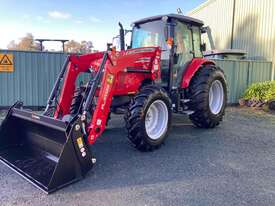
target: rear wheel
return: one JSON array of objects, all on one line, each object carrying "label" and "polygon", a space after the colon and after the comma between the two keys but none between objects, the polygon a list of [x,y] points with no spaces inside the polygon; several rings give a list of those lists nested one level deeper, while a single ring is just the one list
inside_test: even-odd
[{"label": "rear wheel", "polygon": [[151,151],[160,147],[166,138],[171,122],[171,100],[163,89],[153,85],[149,85],[143,87],[139,93],[135,96],[129,106],[125,116],[126,128],[128,131],[128,138],[133,145],[139,150],[144,151]]},{"label": "rear wheel", "polygon": [[190,101],[188,104],[188,109],[195,112],[189,116],[192,122],[197,126],[203,128],[213,128],[218,125],[222,120],[225,113],[225,109],[227,101],[227,90],[225,77],[223,71],[219,68],[213,65],[205,65],[196,73],[191,82],[189,89],[188,94]]}]

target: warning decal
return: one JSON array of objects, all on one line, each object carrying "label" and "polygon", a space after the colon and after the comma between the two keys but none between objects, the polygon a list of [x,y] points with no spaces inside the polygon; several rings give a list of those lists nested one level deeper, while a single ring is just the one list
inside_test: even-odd
[{"label": "warning decal", "polygon": [[8,57],[7,55],[3,55],[2,59],[0,61],[0,65],[12,65],[12,63]]},{"label": "warning decal", "polygon": [[0,54],[0,72],[12,72],[14,71],[13,60],[13,54]]}]

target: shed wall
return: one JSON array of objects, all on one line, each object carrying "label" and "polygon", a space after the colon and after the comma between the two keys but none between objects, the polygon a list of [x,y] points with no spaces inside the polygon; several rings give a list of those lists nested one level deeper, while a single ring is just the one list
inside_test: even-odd
[{"label": "shed wall", "polygon": [[[273,67],[274,69],[275,57],[275,17],[274,13],[275,9],[275,0],[210,0],[186,14],[188,15],[203,20],[206,26],[210,26],[212,31],[213,40],[217,49],[230,49],[232,40],[233,49],[242,49],[247,51],[250,59],[273,61]],[[233,22],[234,6],[235,1],[235,11],[234,20]],[[273,74],[275,79],[275,74],[273,69]],[[206,38],[203,39],[207,42]]]}]

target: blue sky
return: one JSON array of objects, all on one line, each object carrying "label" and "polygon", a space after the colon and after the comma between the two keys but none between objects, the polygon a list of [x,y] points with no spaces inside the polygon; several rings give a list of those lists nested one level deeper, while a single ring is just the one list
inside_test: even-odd
[{"label": "blue sky", "polygon": [[[111,41],[113,36],[118,35],[118,21],[122,22],[126,28],[130,28],[130,24],[134,21],[141,18],[153,15],[169,13],[174,13],[179,6],[184,13],[194,8],[206,0],[123,0],[119,1],[109,0],[77,0],[73,1],[67,0],[0,0],[0,23],[1,27],[0,38],[0,48],[5,48],[11,40],[17,40],[28,32],[32,33],[37,38],[53,38],[72,39],[80,41],[83,40],[89,40],[93,42],[96,49],[102,50],[106,48],[106,43]],[[49,43],[45,46],[50,49],[59,45]]]}]

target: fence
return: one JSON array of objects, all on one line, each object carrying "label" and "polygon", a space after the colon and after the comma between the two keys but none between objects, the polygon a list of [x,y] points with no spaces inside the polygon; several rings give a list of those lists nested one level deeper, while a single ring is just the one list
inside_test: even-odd
[{"label": "fence", "polygon": [[[5,72],[0,72],[0,107],[5,107],[11,105],[16,101],[19,100],[23,101],[25,106],[45,106],[47,99],[54,84],[56,78],[62,66],[67,54],[61,53],[35,52],[12,51],[0,50],[0,54],[7,53],[12,53],[14,56],[14,72],[9,73]],[[251,83],[269,80],[271,79],[272,67],[272,62],[243,61],[226,60],[215,60],[220,67],[224,69],[227,79],[229,87],[229,103],[237,103],[239,98],[247,87]]]},{"label": "fence", "polygon": [[271,80],[273,80],[272,73],[272,62],[259,61],[245,60],[213,60],[224,70],[227,80],[229,93],[228,94],[228,103],[238,103],[239,98],[241,97],[247,87],[253,83],[266,81]]},{"label": "fence", "polygon": [[42,106],[46,104],[47,98],[49,94],[61,67],[67,55],[62,53],[32,52],[10,51],[1,50],[0,53],[12,53],[14,56],[14,72],[10,73],[0,72],[0,106],[5,106],[12,105],[15,101],[19,100],[23,101],[25,106]]}]

